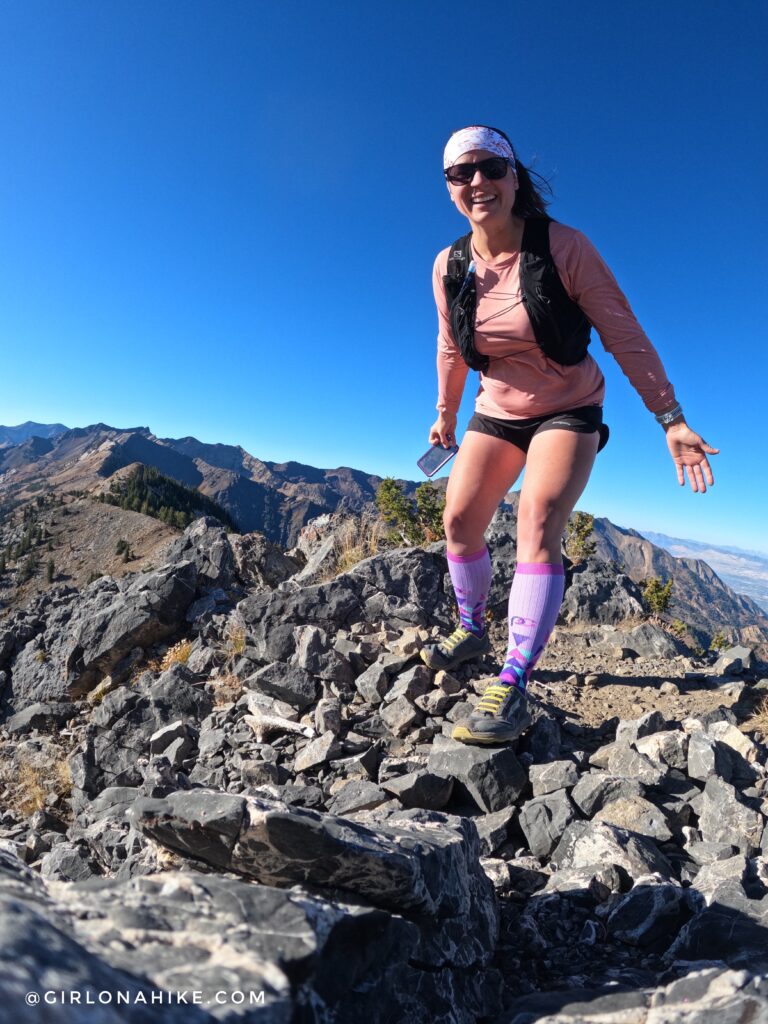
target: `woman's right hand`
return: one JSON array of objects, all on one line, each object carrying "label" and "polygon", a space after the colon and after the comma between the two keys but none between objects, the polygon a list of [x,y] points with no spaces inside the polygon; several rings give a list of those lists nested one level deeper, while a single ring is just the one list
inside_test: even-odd
[{"label": "woman's right hand", "polygon": [[441,444],[444,447],[450,447],[456,444],[455,432],[457,419],[456,415],[450,415],[441,413],[437,420],[430,429],[429,436],[429,443],[433,445]]}]

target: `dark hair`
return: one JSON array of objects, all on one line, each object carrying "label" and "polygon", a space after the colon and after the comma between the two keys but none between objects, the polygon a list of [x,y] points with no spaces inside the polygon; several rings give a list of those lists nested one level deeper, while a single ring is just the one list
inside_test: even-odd
[{"label": "dark hair", "polygon": [[[515,215],[524,218],[548,216],[547,209],[553,195],[552,189],[548,181],[542,176],[526,167],[518,159],[514,146],[508,136],[500,129],[485,125],[477,125],[473,127],[487,128],[503,137],[510,145],[515,155],[516,172],[518,180],[518,186],[513,211]],[[451,137],[457,132],[453,131]]]}]

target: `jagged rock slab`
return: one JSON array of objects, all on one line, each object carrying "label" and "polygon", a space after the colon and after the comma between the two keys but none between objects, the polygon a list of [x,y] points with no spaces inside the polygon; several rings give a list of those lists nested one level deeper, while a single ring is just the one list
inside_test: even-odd
[{"label": "jagged rock slab", "polygon": [[486,964],[494,946],[498,923],[492,889],[479,864],[479,842],[472,824],[464,819],[444,819],[444,823],[385,825],[372,829],[358,822],[254,798],[202,792],[172,794],[164,800],[137,800],[128,815],[138,831],[173,849],[271,885],[307,884],[359,897],[375,905],[421,922],[419,956],[435,966]]}]

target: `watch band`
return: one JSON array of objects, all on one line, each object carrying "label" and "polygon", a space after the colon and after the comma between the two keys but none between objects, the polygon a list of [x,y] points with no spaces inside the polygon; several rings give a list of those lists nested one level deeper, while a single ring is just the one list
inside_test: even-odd
[{"label": "watch band", "polygon": [[655,417],[658,423],[665,426],[669,424],[682,415],[682,408],[679,403],[664,412],[655,414]]}]

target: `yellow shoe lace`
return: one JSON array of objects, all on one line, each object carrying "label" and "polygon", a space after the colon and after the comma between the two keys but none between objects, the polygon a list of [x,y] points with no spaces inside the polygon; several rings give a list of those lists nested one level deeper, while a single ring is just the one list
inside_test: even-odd
[{"label": "yellow shoe lace", "polygon": [[467,637],[471,635],[470,632],[460,625],[447,639],[440,644],[440,646],[446,653],[451,653],[459,643],[463,642]]},{"label": "yellow shoe lace", "polygon": [[508,695],[510,687],[504,684],[499,685],[491,685],[485,690],[481,699],[476,708],[476,712],[489,712],[493,714],[497,714],[503,702]]}]

